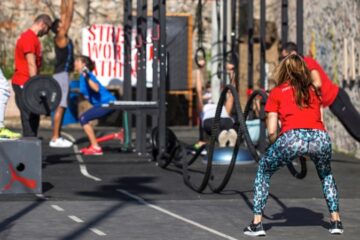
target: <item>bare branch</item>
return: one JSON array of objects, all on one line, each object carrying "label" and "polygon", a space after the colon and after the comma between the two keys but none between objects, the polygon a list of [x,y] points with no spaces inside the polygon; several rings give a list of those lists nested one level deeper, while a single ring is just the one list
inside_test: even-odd
[{"label": "bare branch", "polygon": [[51,14],[54,19],[57,17],[55,12],[53,8],[53,5],[51,0],[42,0],[42,3],[46,5],[46,6],[49,10]]}]

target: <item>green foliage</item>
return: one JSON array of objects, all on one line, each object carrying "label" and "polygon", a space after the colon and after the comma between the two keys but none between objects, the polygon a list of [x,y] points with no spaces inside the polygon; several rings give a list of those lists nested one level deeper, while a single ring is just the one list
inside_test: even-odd
[{"label": "green foliage", "polygon": [[54,56],[54,41],[52,36],[51,35],[47,35],[41,40],[42,46],[42,66],[40,70],[40,74],[48,75],[52,75],[54,72],[55,59]]},{"label": "green foliage", "polygon": [[0,46],[0,67],[6,79],[10,79],[12,77],[14,70],[13,64],[14,65],[13,53],[9,51],[9,49],[3,44],[5,43],[1,43]]},{"label": "green foliage", "polygon": [[14,70],[13,65],[5,65],[7,66],[2,66],[1,68],[6,79],[11,79],[14,72]]}]

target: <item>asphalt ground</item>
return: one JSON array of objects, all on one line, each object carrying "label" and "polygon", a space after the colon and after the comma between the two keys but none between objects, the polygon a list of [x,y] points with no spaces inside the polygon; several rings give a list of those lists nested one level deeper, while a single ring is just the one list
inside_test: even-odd
[{"label": "asphalt ground", "polygon": [[[51,134],[51,130],[42,130],[39,135],[43,137],[42,145],[43,149],[43,194],[37,195],[26,194],[8,195],[0,195],[0,240],[39,239],[205,239],[251,239],[243,235],[242,230],[247,226],[251,219],[252,186],[256,171],[256,164],[236,166],[229,184],[222,194],[213,194],[208,188],[202,195],[191,190],[183,183],[182,173],[176,166],[170,165],[168,169],[162,169],[145,157],[140,157],[133,153],[121,153],[119,141],[103,143],[104,156],[81,156],[75,153],[74,148],[64,149],[49,148],[48,144]],[[312,163],[308,162],[308,174],[304,180],[295,179],[286,168],[280,170],[273,177],[267,206],[265,210],[264,225],[267,234],[266,239],[358,239],[360,234],[360,177],[360,160],[343,155],[335,154],[332,161],[332,166],[340,196],[341,217],[346,231],[342,236],[331,236],[328,232],[328,213],[316,172]],[[82,129],[65,129],[65,132],[76,140],[76,148],[84,147],[88,144]],[[191,130],[178,128],[176,132],[182,140],[190,143],[195,141],[197,133],[196,129]],[[108,128],[97,131],[99,135],[116,130]]]}]

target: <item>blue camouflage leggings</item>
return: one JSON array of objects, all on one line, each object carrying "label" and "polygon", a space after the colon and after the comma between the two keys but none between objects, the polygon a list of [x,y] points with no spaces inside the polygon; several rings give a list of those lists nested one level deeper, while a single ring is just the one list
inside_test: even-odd
[{"label": "blue camouflage leggings", "polygon": [[309,156],[314,163],[316,167],[318,175],[321,181],[324,195],[330,213],[339,211],[339,205],[337,187],[331,171],[330,161],[332,152],[331,141],[327,133],[324,131],[309,129],[294,129],[286,132],[279,137],[273,145],[271,145],[259,162],[258,168],[254,185],[254,201],[253,214],[261,215],[265,206],[269,192],[270,178],[280,167],[284,166],[300,156],[306,155]]}]

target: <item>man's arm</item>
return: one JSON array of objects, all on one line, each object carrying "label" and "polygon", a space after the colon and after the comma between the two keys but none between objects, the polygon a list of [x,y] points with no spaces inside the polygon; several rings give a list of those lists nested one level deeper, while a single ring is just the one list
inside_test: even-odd
[{"label": "man's arm", "polygon": [[268,137],[271,144],[272,144],[276,141],[278,133],[277,134],[278,126],[278,113],[274,112],[269,112],[267,115],[267,121]]},{"label": "man's arm", "polygon": [[37,71],[36,60],[35,54],[31,53],[27,53],[25,56],[26,59],[28,64],[29,73],[30,77],[32,77],[36,75],[37,75]]},{"label": "man's arm", "polygon": [[[234,103],[234,99],[233,95],[229,92],[228,91],[227,98],[225,104],[225,108],[228,114],[231,115],[231,113]],[[230,64],[228,64],[228,70],[230,77],[231,84],[235,87],[236,86],[235,79],[236,81],[235,76],[234,65]]]},{"label": "man's arm", "polygon": [[313,83],[316,88],[320,89],[322,84],[320,75],[318,71],[316,70],[311,70],[311,78]]}]

